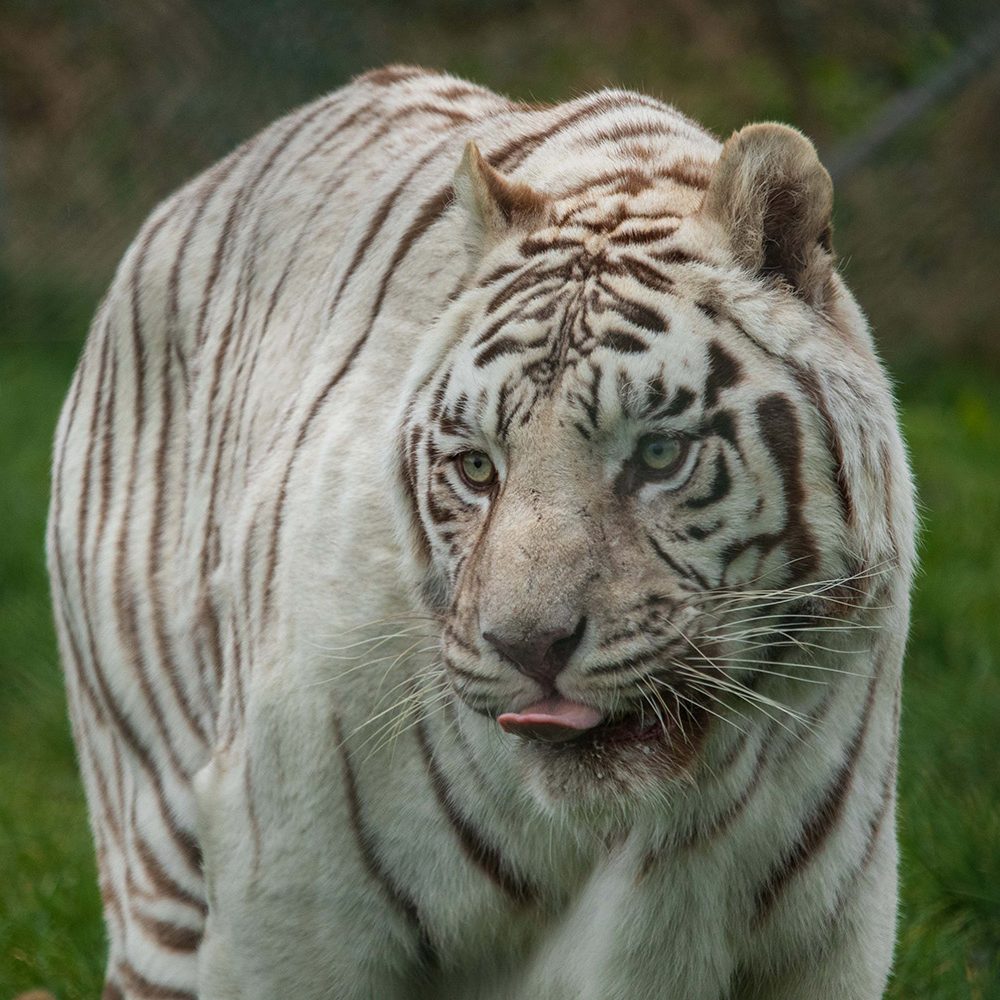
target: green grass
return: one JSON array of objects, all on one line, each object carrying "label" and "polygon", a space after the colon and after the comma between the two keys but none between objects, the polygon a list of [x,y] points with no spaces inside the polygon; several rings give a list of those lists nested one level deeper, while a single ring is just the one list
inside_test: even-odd
[{"label": "green grass", "polygon": [[[902,842],[903,906],[896,975],[890,995],[895,1000],[1000,1000],[1000,769],[996,747],[1000,696],[1000,377],[941,366],[903,379],[904,421],[913,456],[923,509],[922,569],[917,586],[905,694],[900,820]],[[91,846],[69,733],[49,616],[42,553],[51,431],[72,369],[75,349],[0,341],[0,653],[0,874],[0,1000],[32,987],[48,986],[63,1000],[98,996],[104,948]]]},{"label": "green grass", "polygon": [[47,985],[57,990],[60,1000],[91,999],[99,995],[104,946],[95,868],[81,786],[77,776],[50,616],[43,553],[43,534],[47,503],[50,445],[55,420],[75,362],[76,347],[41,348],[0,341],[0,698],[0,912],[0,997],[4,1000],[28,988]]}]

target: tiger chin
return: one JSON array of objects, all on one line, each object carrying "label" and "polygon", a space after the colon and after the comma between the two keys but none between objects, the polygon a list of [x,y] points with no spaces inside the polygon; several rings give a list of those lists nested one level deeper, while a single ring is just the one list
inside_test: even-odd
[{"label": "tiger chin", "polygon": [[155,210],[126,255],[94,324],[56,433],[48,553],[61,655],[95,840],[109,944],[105,997],[528,1000],[876,1000],[891,970],[896,904],[895,784],[901,671],[914,560],[913,488],[892,399],[865,320],[835,268],[831,182],[808,139],[784,124],[749,124],[722,143],[672,108],[640,94],[612,89],[554,106],[522,105],[462,80],[405,66],[369,73],[265,130]]}]

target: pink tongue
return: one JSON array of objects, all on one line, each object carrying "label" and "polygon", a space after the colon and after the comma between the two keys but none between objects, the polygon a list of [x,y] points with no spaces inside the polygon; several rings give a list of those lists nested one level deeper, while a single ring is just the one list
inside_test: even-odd
[{"label": "pink tongue", "polygon": [[603,719],[602,713],[588,706],[557,697],[531,704],[517,713],[505,713],[499,716],[498,723],[504,731],[529,739],[550,742],[563,742],[574,738],[600,724]]}]

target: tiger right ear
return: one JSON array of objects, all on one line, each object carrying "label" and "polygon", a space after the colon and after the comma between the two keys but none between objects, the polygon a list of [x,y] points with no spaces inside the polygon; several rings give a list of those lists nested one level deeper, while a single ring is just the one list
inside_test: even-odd
[{"label": "tiger right ear", "polygon": [[470,248],[482,255],[513,231],[529,232],[545,225],[551,217],[551,203],[548,198],[525,183],[511,180],[493,168],[482,156],[475,142],[470,140],[466,145],[463,157],[454,177],[453,185],[458,203],[463,206],[470,222]]}]

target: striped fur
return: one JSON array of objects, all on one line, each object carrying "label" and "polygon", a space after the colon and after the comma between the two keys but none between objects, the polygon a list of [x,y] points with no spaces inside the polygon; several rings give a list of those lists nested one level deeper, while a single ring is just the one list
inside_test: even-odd
[{"label": "striped fur", "polygon": [[[879,998],[891,960],[895,903],[894,791],[900,676],[913,557],[913,493],[891,398],[862,317],[830,262],[827,183],[805,140],[774,126],[743,132],[724,147],[673,109],[639,94],[609,90],[549,108],[521,105],[454,78],[396,66],[376,72],[276,123],[156,209],[127,254],[95,321],[60,421],[55,447],[48,555],[72,722],[90,809],[110,946],[105,997],[222,1000],[283,997],[784,1000]],[[481,635],[495,625],[528,636],[565,620],[581,623],[557,686],[562,694],[650,729],[656,737],[546,748],[499,733],[496,715],[539,698],[545,685],[511,667]],[[684,442],[673,478],[651,481],[635,462],[636,441],[651,430]],[[463,481],[454,457],[472,449],[489,453],[500,476],[489,491]]]}]

